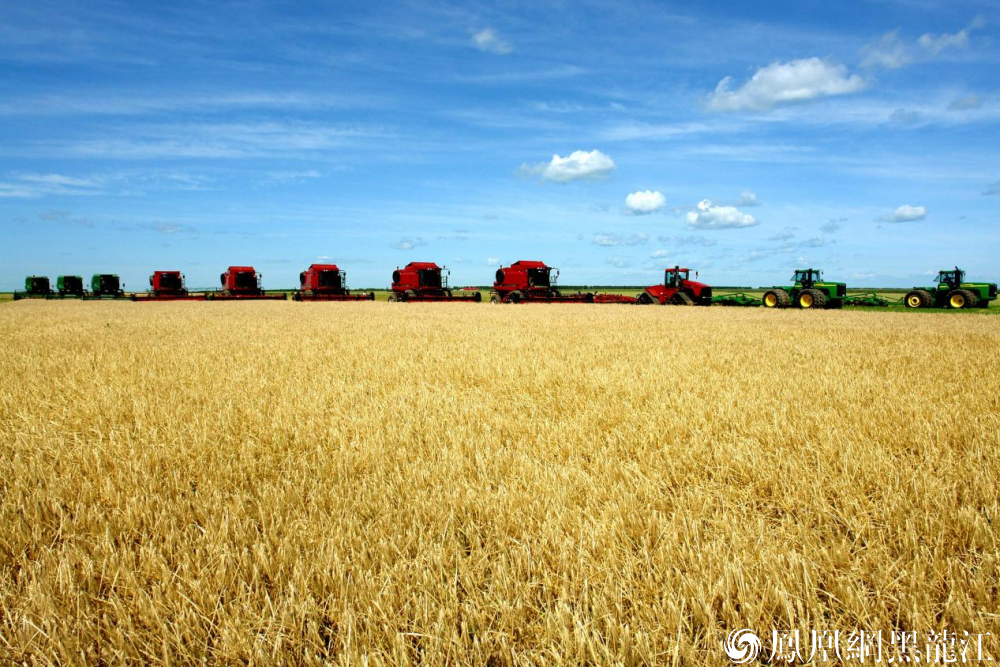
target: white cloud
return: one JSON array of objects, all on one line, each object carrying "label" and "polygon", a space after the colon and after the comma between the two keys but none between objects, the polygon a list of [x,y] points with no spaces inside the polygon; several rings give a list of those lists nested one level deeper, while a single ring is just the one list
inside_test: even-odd
[{"label": "white cloud", "polygon": [[740,197],[735,206],[751,207],[760,206],[757,195],[753,191],[746,190],[741,193]]},{"label": "white cloud", "polygon": [[641,233],[637,233],[630,236],[622,236],[615,234],[600,233],[593,236],[593,244],[604,247],[629,246],[643,245],[648,242],[648,235]]},{"label": "white cloud", "polygon": [[313,168],[308,170],[294,171],[272,171],[267,173],[267,180],[276,183],[282,184],[303,182],[309,179],[314,179],[321,178],[322,174]]},{"label": "white cloud", "polygon": [[717,206],[707,199],[701,201],[697,206],[697,210],[689,212],[687,216],[688,225],[694,228],[707,229],[745,228],[760,224],[753,216],[743,213],[733,206]]},{"label": "white cloud", "polygon": [[924,219],[927,215],[927,209],[923,206],[902,205],[896,209],[893,213],[878,217],[879,221],[897,223],[918,221]]},{"label": "white cloud", "polygon": [[391,247],[401,250],[410,250],[420,246],[426,245],[426,241],[419,237],[415,238],[402,238]]},{"label": "white cloud", "polygon": [[523,175],[537,175],[546,180],[563,183],[580,180],[593,180],[605,178],[616,168],[615,162],[607,155],[596,149],[588,152],[582,151],[575,151],[564,158],[556,153],[548,163],[541,163],[534,165],[522,165],[520,170]]},{"label": "white cloud", "polygon": [[652,259],[660,259],[668,257],[668,252],[663,249],[657,249],[648,256]]},{"label": "white cloud", "polygon": [[486,260],[488,266],[499,266],[500,262],[500,259],[495,257],[491,257]]},{"label": "white cloud", "polygon": [[625,207],[627,212],[634,215],[640,215],[652,213],[663,208],[666,204],[666,200],[663,194],[658,191],[648,191],[638,191],[628,194],[625,201]]},{"label": "white cloud", "polygon": [[801,102],[820,97],[849,94],[863,90],[867,84],[860,76],[849,74],[845,66],[831,63],[816,57],[796,60],[785,63],[776,62],[760,69],[740,88],[734,89],[732,76],[722,79],[709,99],[709,108],[718,111],[765,110],[781,104]]},{"label": "white cloud", "polygon": [[969,42],[969,29],[965,29],[953,34],[943,33],[939,35],[933,35],[929,33],[922,35],[918,40],[918,44],[932,55],[936,55],[945,49],[954,48],[964,48],[968,46]]},{"label": "white cloud", "polygon": [[513,46],[508,42],[500,38],[492,28],[484,28],[473,35],[472,40],[473,44],[482,52],[491,53],[498,55],[505,55],[513,52]]}]

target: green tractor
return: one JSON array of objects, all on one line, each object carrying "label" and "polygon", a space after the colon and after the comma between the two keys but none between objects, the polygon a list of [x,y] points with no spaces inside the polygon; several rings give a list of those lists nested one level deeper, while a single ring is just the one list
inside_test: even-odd
[{"label": "green tractor", "polygon": [[47,298],[52,292],[49,278],[44,276],[36,276],[32,275],[25,278],[25,288],[23,292],[15,291],[13,297],[14,300],[37,298]]},{"label": "green tractor", "polygon": [[822,271],[810,268],[796,270],[791,279],[795,284],[791,286],[775,286],[767,289],[762,299],[763,306],[767,308],[785,308],[791,306],[805,309],[842,308],[846,294],[846,283],[822,281]]},{"label": "green tractor", "polygon": [[91,281],[91,287],[90,292],[87,298],[92,299],[121,299],[125,298],[123,287],[120,282],[119,276],[112,274],[93,274]]},{"label": "green tractor", "polygon": [[974,283],[965,281],[965,271],[956,267],[951,270],[941,270],[934,281],[938,284],[932,287],[916,287],[905,295],[904,302],[907,308],[924,308],[931,307],[956,309],[980,307],[988,308],[991,301],[997,299],[997,283]]}]

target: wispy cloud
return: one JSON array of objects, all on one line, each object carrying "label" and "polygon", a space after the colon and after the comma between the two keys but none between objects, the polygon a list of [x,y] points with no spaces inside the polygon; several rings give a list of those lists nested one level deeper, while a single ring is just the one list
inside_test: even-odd
[{"label": "wispy cloud", "polygon": [[984,26],[986,21],[978,16],[966,27],[954,33],[924,34],[911,43],[902,38],[898,29],[887,33],[865,46],[862,50],[863,59],[861,63],[863,67],[878,67],[886,69],[898,69],[916,62],[931,60],[948,51],[968,49],[971,42],[970,37],[972,32]]},{"label": "wispy cloud", "polygon": [[472,41],[476,48],[484,52],[499,55],[505,55],[513,52],[513,46],[508,42],[500,38],[494,29],[490,28],[485,28],[473,34]]},{"label": "wispy cloud", "polygon": [[612,233],[600,233],[594,235],[592,240],[593,244],[604,247],[630,246],[645,245],[648,241],[648,236],[642,233],[638,233],[627,236],[624,236]]}]

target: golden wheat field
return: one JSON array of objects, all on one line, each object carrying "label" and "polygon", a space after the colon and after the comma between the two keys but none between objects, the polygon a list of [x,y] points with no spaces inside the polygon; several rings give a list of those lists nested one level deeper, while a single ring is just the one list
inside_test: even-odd
[{"label": "golden wheat field", "polygon": [[1000,331],[995,317],[866,312],[443,304],[17,302],[0,308],[0,597],[0,662],[39,664],[199,663],[304,664],[731,664],[721,646],[729,630],[749,627],[766,639],[773,630],[949,630],[991,634],[983,648],[998,660],[1000,423]]}]

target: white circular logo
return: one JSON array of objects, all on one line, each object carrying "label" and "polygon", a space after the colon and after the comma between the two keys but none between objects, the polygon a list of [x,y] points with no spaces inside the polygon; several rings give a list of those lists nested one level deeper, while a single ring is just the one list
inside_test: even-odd
[{"label": "white circular logo", "polygon": [[732,660],[734,664],[743,664],[748,663],[756,659],[760,653],[761,649],[761,644],[760,640],[756,634],[750,630],[746,629],[739,629],[729,633],[724,644],[724,650],[728,657]]}]

